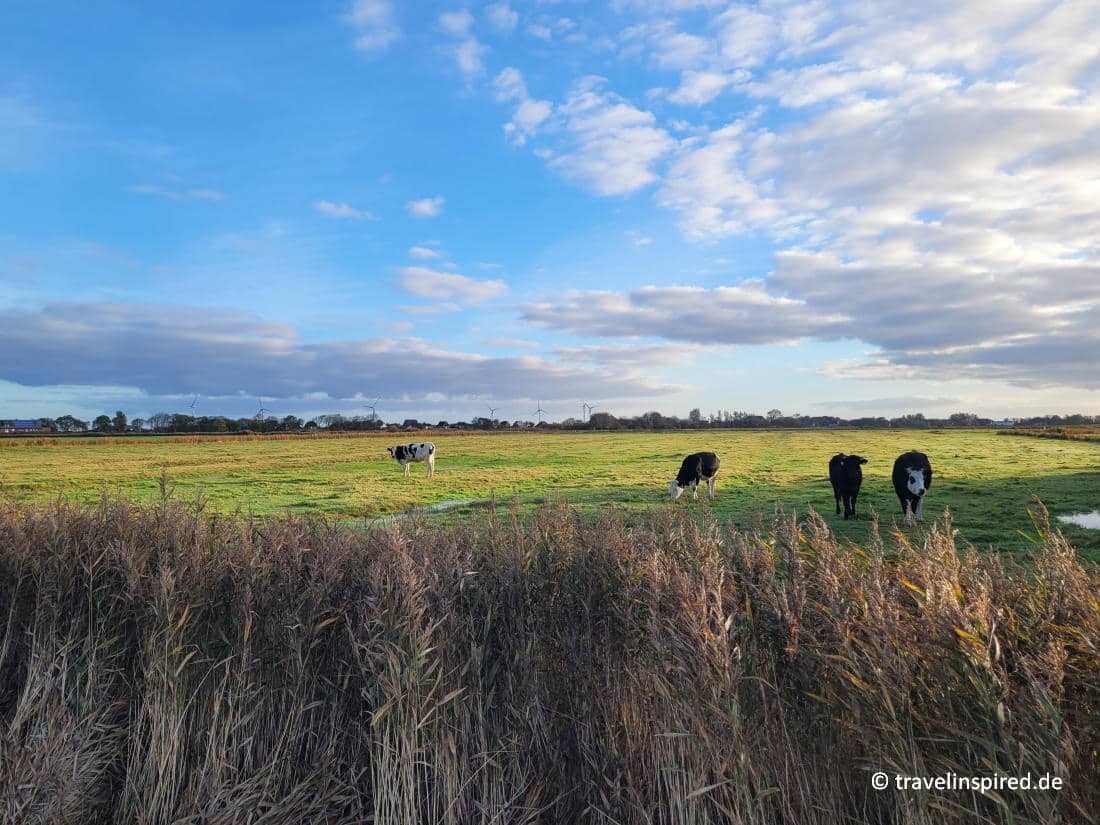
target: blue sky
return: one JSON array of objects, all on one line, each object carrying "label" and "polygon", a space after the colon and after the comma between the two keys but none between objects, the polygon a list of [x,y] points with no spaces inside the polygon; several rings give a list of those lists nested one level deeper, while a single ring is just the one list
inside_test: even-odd
[{"label": "blue sky", "polygon": [[991,15],[984,3],[729,3],[710,0],[511,1],[453,4],[357,0],[337,3],[165,4],[136,12],[130,4],[8,4],[0,42],[0,417],[185,410],[197,394],[200,412],[253,413],[260,397],[275,414],[356,413],[377,396],[385,418],[466,419],[498,406],[500,418],[531,418],[538,401],[553,419],[579,414],[581,400],[618,414],[729,409],[851,415],[975,411],[992,417],[1100,409],[1100,8],[1092,3],[1010,2]]}]

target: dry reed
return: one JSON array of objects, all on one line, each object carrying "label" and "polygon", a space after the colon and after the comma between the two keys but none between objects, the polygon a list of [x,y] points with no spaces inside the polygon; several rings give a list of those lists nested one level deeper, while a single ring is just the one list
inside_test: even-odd
[{"label": "dry reed", "polygon": [[[813,513],[801,523],[783,515],[744,533],[670,507],[631,524],[610,508],[594,520],[556,504],[525,521],[499,509],[477,525],[443,525],[419,518],[364,532],[317,520],[216,517],[166,496],[149,508],[105,497],[97,506],[0,504],[0,821],[7,823],[264,823],[639,823],[1088,823],[1100,807],[1100,615],[1096,571],[1086,568],[1037,506],[1034,554],[1024,563],[956,546],[949,518],[938,523],[919,544],[900,534],[864,547],[840,546]],[[873,791],[869,777],[876,770],[907,775],[1057,774],[1066,784],[1060,792]]]}]

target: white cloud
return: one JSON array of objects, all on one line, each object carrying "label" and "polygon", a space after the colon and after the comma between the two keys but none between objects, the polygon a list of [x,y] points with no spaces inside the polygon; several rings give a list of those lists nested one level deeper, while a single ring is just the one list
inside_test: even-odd
[{"label": "white cloud", "polygon": [[489,50],[471,33],[474,22],[473,15],[467,9],[442,13],[438,19],[440,28],[448,35],[458,41],[448,48],[459,69],[468,82],[482,74],[484,70],[482,57]]},{"label": "white cloud", "polygon": [[357,209],[345,203],[336,203],[328,201],[318,201],[313,204],[313,208],[317,211],[328,216],[343,219],[374,219],[375,217],[371,212]]},{"label": "white cloud", "polygon": [[533,99],[528,96],[527,87],[521,72],[513,67],[506,67],[496,77],[493,82],[495,96],[498,101],[518,101],[511,120],[504,127],[505,134],[514,145],[523,145],[551,115],[553,110],[552,104],[547,101]]},{"label": "white cloud", "polygon": [[689,105],[700,105],[710,102],[725,90],[731,84],[731,77],[718,72],[706,72],[686,71],[682,74],[680,87],[669,95],[668,99],[673,103]]},{"label": "white cloud", "polygon": [[208,188],[172,189],[151,184],[129,186],[129,191],[141,194],[149,195],[175,201],[190,201],[194,200],[205,201],[219,201],[225,199],[225,195],[220,191]]},{"label": "white cloud", "polygon": [[519,17],[518,13],[511,8],[507,0],[502,1],[487,6],[485,10],[486,15],[492,25],[497,29],[505,33],[511,33],[516,27],[518,23]]},{"label": "white cloud", "polygon": [[557,303],[544,302],[525,305],[522,317],[532,323],[581,336],[618,337],[655,337],[702,344],[762,344],[789,343],[811,337],[834,337],[846,329],[847,318],[840,314],[827,315],[816,311],[805,301],[770,295],[761,281],[747,281],[739,285],[709,289],[698,287],[665,287],[647,286],[628,292],[594,291],[569,292]]},{"label": "white cloud", "polygon": [[517,349],[535,350],[540,348],[540,344],[536,342],[524,339],[508,338],[491,338],[485,340],[484,343],[490,346],[509,349]]},{"label": "white cloud", "polygon": [[461,37],[465,36],[469,33],[474,21],[471,13],[465,9],[455,11],[442,13],[439,17],[439,24],[443,31],[450,35],[457,37]]},{"label": "white cloud", "polygon": [[421,259],[433,259],[441,256],[441,252],[426,246],[418,246],[409,247],[408,253],[410,257]]},{"label": "white cloud", "polygon": [[507,285],[501,280],[477,280],[460,274],[444,272],[418,266],[402,268],[399,284],[405,291],[421,297],[459,300],[464,303],[479,303],[504,294],[507,290]]},{"label": "white cloud", "polygon": [[494,78],[493,85],[496,99],[502,102],[516,100],[523,100],[527,98],[527,88],[521,72],[513,67],[506,67]]},{"label": "white cloud", "polygon": [[441,196],[435,196],[422,199],[409,201],[406,205],[407,210],[411,216],[419,218],[434,217],[439,215],[442,211],[445,199]]},{"label": "white cloud", "polygon": [[344,20],[356,31],[355,47],[366,52],[377,52],[382,51],[401,36],[400,28],[395,24],[392,0],[354,0]]},{"label": "white cloud", "polygon": [[675,143],[665,130],[657,126],[654,114],[639,109],[617,95],[603,90],[604,79],[589,77],[579,82],[559,110],[564,130],[571,137],[566,149],[551,160],[551,164],[599,195],[620,195],[632,193],[656,181],[655,165],[671,151]]}]

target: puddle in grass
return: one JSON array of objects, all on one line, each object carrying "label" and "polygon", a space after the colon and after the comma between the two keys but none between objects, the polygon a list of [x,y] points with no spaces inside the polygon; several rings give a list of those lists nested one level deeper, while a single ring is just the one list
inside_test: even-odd
[{"label": "puddle in grass", "polygon": [[408,518],[418,513],[433,514],[447,511],[476,503],[476,499],[465,499],[461,500],[448,500],[431,504],[418,506],[410,509],[383,515],[376,518],[380,519],[391,519],[396,521]]},{"label": "puddle in grass", "polygon": [[1100,510],[1096,510],[1088,513],[1077,513],[1069,515],[1058,516],[1058,520],[1070,524],[1089,529],[1100,529]]}]

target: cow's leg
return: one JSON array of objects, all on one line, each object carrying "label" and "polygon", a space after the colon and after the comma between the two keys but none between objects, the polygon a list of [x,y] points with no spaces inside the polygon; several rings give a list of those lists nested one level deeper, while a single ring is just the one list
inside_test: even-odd
[{"label": "cow's leg", "polygon": [[403,474],[406,478],[410,476],[410,466],[407,461],[403,466]]},{"label": "cow's leg", "polygon": [[923,522],[923,496],[917,500],[916,511],[916,518],[918,522]]},{"label": "cow's leg", "polygon": [[431,478],[434,474],[434,454],[430,454],[427,461],[428,477]]},{"label": "cow's leg", "polygon": [[697,500],[697,496],[698,478],[692,482],[692,490],[693,494],[692,496],[693,500]]},{"label": "cow's leg", "polygon": [[904,502],[904,525],[907,527],[912,526],[912,506],[910,500],[906,499]]},{"label": "cow's leg", "polygon": [[842,497],[839,491],[834,488],[834,495],[836,504],[835,514],[841,514],[841,505]]},{"label": "cow's leg", "polygon": [[715,487],[716,481],[714,476],[707,481],[708,489],[708,494],[709,498],[713,500],[715,497]]},{"label": "cow's leg", "polygon": [[852,519],[856,519],[856,504],[858,493],[856,493],[851,496],[851,515]]}]

